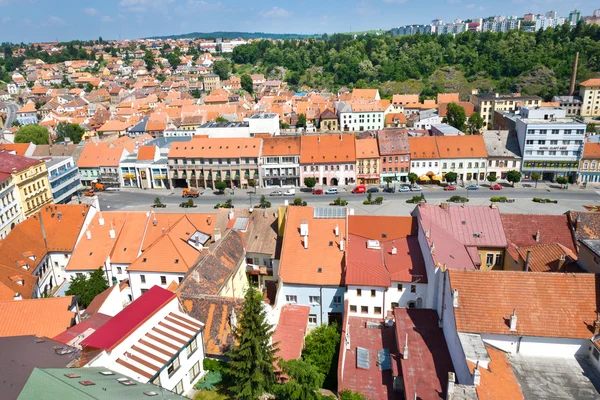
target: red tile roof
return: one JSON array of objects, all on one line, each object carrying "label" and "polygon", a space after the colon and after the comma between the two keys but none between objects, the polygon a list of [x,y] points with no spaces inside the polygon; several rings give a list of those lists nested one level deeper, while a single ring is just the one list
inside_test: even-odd
[{"label": "red tile roof", "polygon": [[[592,335],[591,327],[596,319],[598,306],[600,299],[600,278],[593,274],[544,273],[503,271],[467,271],[449,270],[450,290],[458,289],[458,307],[453,309],[458,332],[545,337],[589,339]],[[517,317],[516,333],[509,330],[509,318],[515,309]]]},{"label": "red tile roof", "polygon": [[278,324],[273,335],[273,343],[279,343],[277,356],[286,361],[300,358],[304,343],[304,337],[306,332],[310,310],[309,306],[283,305]]},{"label": "red tile roof", "polygon": [[283,156],[300,155],[300,137],[271,137],[263,139],[263,150],[262,157],[271,156]]},{"label": "red tile roof", "polygon": [[600,143],[586,142],[584,145],[583,156],[582,154],[582,159],[600,159]]},{"label": "red tile roof", "polygon": [[74,311],[69,310],[74,307],[74,300],[73,296],[67,296],[65,297],[60,297],[36,299],[0,301],[0,314],[2,317],[2,322],[0,325],[0,337],[31,335],[53,337],[68,328],[73,324],[76,315]]},{"label": "red tile roof", "polygon": [[80,342],[80,340],[76,340],[82,335],[88,336],[109,321],[113,317],[103,314],[98,313],[91,316],[54,337],[53,340],[72,346],[74,341]]},{"label": "red tile roof", "polygon": [[37,159],[33,159],[9,153],[5,151],[0,151],[0,172],[12,174],[14,168],[18,172],[25,170],[35,165],[41,164],[45,161]]},{"label": "red tile roof", "polygon": [[[491,360],[488,364],[488,368],[479,367],[481,378],[480,383],[476,388],[478,400],[523,400],[523,395],[519,385],[506,354],[504,352],[486,344],[486,348]],[[471,371],[476,365],[467,360]]]},{"label": "red tile roof", "polygon": [[463,136],[436,136],[436,141],[439,153],[441,158],[452,158],[456,159],[461,158],[487,158],[488,156],[483,136],[479,135],[467,135]]},{"label": "red tile roof", "polygon": [[[412,398],[415,392],[418,399],[434,399],[445,398],[448,379],[448,372],[454,372],[453,366],[443,332],[438,325],[438,316],[436,310],[396,308],[394,310],[396,339],[399,349],[399,356],[404,384],[404,391]],[[405,343],[408,345],[408,356],[405,360],[403,355]]]},{"label": "red tile roof", "polygon": [[144,323],[153,315],[177,296],[175,294],[158,286],[153,287],[129,305],[81,343],[82,346],[103,349],[111,350],[124,340]]},{"label": "red tile roof", "polygon": [[369,138],[362,139],[356,141],[356,159],[366,159],[379,158],[379,151],[378,146],[377,139],[369,137]]},{"label": "red tile roof", "polygon": [[397,129],[395,128],[388,128],[377,131],[377,137],[379,148],[379,153],[382,155],[388,155],[409,154],[410,150],[408,138],[408,131],[404,128]]},{"label": "red tile roof", "polygon": [[143,146],[139,148],[139,149],[137,157],[137,160],[154,160],[155,155],[157,146]]},{"label": "red tile roof", "polygon": [[[577,255],[567,248],[558,243],[542,244],[534,246],[520,247],[517,251],[524,266],[527,257],[527,253],[530,252],[530,261],[529,270],[535,272],[574,272],[572,273],[585,272],[576,263]],[[560,260],[562,256],[564,259]]]},{"label": "red tile roof", "polygon": [[312,135],[302,136],[301,141],[300,164],[338,163],[353,163],[356,161],[355,138],[354,134],[334,134],[332,135]]}]

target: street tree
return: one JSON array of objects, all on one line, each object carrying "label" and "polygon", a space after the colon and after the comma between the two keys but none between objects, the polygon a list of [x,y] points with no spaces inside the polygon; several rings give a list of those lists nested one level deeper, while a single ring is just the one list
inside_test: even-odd
[{"label": "street tree", "polygon": [[514,184],[520,182],[522,175],[520,171],[516,170],[511,170],[507,172],[507,176],[506,178],[508,182],[512,183],[512,185],[514,188]]},{"label": "street tree", "polygon": [[298,115],[298,119],[296,125],[296,127],[306,127],[306,115],[302,113]]},{"label": "street tree", "polygon": [[446,173],[445,178],[445,180],[449,183],[456,183],[457,181],[458,176],[457,173],[451,171],[451,172]]},{"label": "street tree", "polygon": [[484,121],[480,114],[476,112],[474,112],[469,119],[467,123],[467,132],[470,134],[474,134],[479,133],[480,129],[484,126]]},{"label": "street tree", "polygon": [[535,183],[535,187],[537,188],[538,181],[541,180],[542,177],[540,173],[532,173],[531,178]]},{"label": "street tree", "polygon": [[497,176],[494,174],[489,174],[487,177],[488,182],[493,183],[497,181]]},{"label": "street tree", "polygon": [[77,144],[81,142],[82,137],[85,133],[85,129],[78,124],[62,122],[57,125],[56,132],[57,137],[65,139],[65,138],[69,138],[73,143]]},{"label": "street tree", "polygon": [[304,179],[304,185],[308,188],[312,190],[316,185],[317,181],[316,178],[312,177],[307,177],[305,178]]},{"label": "street tree", "polygon": [[227,353],[229,360],[226,371],[231,383],[229,390],[234,398],[242,400],[254,400],[268,392],[272,389],[275,383],[274,365],[277,343],[271,343],[272,327],[268,321],[267,313],[264,306],[262,293],[259,292],[251,285],[246,292],[244,302],[237,325],[233,333],[235,345]]},{"label": "street tree", "polygon": [[419,178],[417,174],[412,172],[410,173],[409,173],[407,177],[408,177],[409,182],[414,186],[414,185],[418,180]]},{"label": "street tree", "polygon": [[557,179],[556,177],[556,182],[560,184],[561,186],[561,188],[566,187],[567,187],[569,182],[567,177],[558,177]]},{"label": "street tree", "polygon": [[105,278],[104,272],[102,268],[99,268],[91,273],[90,272],[89,278],[85,273],[71,278],[69,289],[66,291],[66,295],[72,295],[77,296],[78,305],[82,308],[86,308],[96,296],[106,290],[109,286]]},{"label": "street tree", "polygon": [[390,185],[390,184],[393,180],[392,177],[385,177],[384,180],[386,182],[388,189]]},{"label": "street tree", "polygon": [[461,131],[465,131],[466,116],[464,108],[459,105],[455,103],[449,103],[447,107],[447,112],[444,121],[455,128]]},{"label": "street tree", "polygon": [[241,88],[250,94],[252,94],[254,89],[253,88],[253,81],[250,75],[246,74],[245,74],[241,76]]},{"label": "street tree", "polygon": [[35,124],[30,124],[22,127],[16,132],[15,137],[15,143],[32,143],[37,145],[44,144],[49,144],[49,131],[45,127]]},{"label": "street tree", "polygon": [[223,192],[226,189],[227,185],[224,181],[219,181],[215,182],[215,187],[219,192]]}]

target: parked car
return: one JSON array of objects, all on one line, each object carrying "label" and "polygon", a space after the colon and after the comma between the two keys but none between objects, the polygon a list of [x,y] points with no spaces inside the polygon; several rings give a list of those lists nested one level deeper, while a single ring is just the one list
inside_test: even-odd
[{"label": "parked car", "polygon": [[504,188],[499,184],[495,184],[489,187],[491,188],[489,189],[494,190],[501,190]]},{"label": "parked car", "polygon": [[367,193],[379,193],[379,188],[375,187],[374,187],[367,189]]},{"label": "parked car", "polygon": [[398,192],[408,192],[410,191],[410,187],[408,186],[403,186],[398,188]]},{"label": "parked car", "polygon": [[395,189],[391,187],[389,188],[384,188],[383,191],[385,193],[395,193]]},{"label": "parked car", "polygon": [[282,196],[283,194],[283,192],[281,191],[274,191],[270,193],[270,196]]},{"label": "parked car", "polygon": [[422,191],[423,189],[424,188],[418,185],[414,185],[411,189],[410,187],[411,191]]},{"label": "parked car", "polygon": [[338,192],[337,188],[328,188],[325,192],[325,194],[338,194]]},{"label": "parked car", "polygon": [[358,185],[360,186],[356,186],[352,191],[352,193],[356,194],[365,193],[366,191],[366,187],[363,185]]},{"label": "parked car", "polygon": [[479,186],[475,184],[474,185],[470,185],[465,188],[468,190],[478,190],[479,188]]},{"label": "parked car", "polygon": [[314,195],[321,195],[325,192],[321,189],[316,189],[311,193]]},{"label": "parked car", "polygon": [[294,189],[289,189],[284,192],[283,191],[283,196],[295,196],[296,194],[296,190]]},{"label": "parked car", "polygon": [[452,185],[448,185],[444,187],[444,191],[454,191],[456,190],[456,186]]}]

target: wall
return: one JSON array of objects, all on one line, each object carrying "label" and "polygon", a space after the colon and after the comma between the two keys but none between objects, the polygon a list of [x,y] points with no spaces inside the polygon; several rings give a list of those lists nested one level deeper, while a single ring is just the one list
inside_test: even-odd
[{"label": "wall", "polygon": [[[427,284],[413,284],[406,282],[393,282],[392,287],[388,288],[369,286],[348,286],[345,293],[345,300],[349,302],[349,307],[356,306],[356,312],[349,311],[350,315],[371,318],[382,318],[386,317],[387,313],[393,311],[392,303],[398,303],[398,307],[403,308],[409,308],[409,303],[414,302],[414,307],[426,308]],[[361,310],[362,305],[368,307],[368,312],[364,314]],[[375,313],[374,307],[381,307],[382,313]],[[410,292],[412,284],[415,288],[415,293]],[[361,289],[361,296],[357,295],[357,289]],[[402,290],[398,290],[398,284],[402,284]],[[370,295],[373,289],[375,292],[375,296]],[[417,304],[418,298],[422,300]]]},{"label": "wall", "polygon": [[12,178],[10,177],[1,183],[0,194],[0,239],[4,239],[14,225],[19,224],[22,220],[22,209],[17,197],[18,195],[16,192],[15,187],[12,183]]},{"label": "wall", "polygon": [[411,163],[410,172],[417,174],[419,176],[425,176],[428,172],[432,172],[436,175],[441,175],[441,159],[432,159],[420,160],[412,158]]},{"label": "wall", "polygon": [[240,265],[228,279],[223,286],[218,294],[221,296],[237,298],[244,298],[245,292],[249,285],[246,272],[247,266],[246,259],[244,258]]},{"label": "wall", "polygon": [[[301,173],[301,183],[303,183],[305,177],[315,177],[317,180],[317,186],[322,185],[335,186],[331,184],[333,178],[338,179],[338,185],[350,185],[354,184],[356,176],[355,173],[355,162],[350,163],[338,164],[340,163],[323,165],[318,164],[316,165],[302,165],[300,169]],[[326,183],[322,184],[325,177]]]},{"label": "wall", "polygon": [[[128,271],[129,279],[129,283],[131,287],[132,298],[134,300],[141,296],[143,290],[149,289],[156,285],[166,289],[171,282],[174,281],[178,283],[182,280],[185,275],[184,273],[149,272],[133,271]],[[161,276],[166,276],[166,284],[161,284]],[[142,274],[145,278],[145,284],[141,281]]]},{"label": "wall", "polygon": [[[480,334],[484,342],[508,353],[518,354],[535,357],[547,357],[568,358],[587,354],[589,341],[586,339],[576,339],[526,336],[510,335]],[[519,325],[517,320],[517,330]]]},{"label": "wall", "polygon": [[[462,174],[462,179],[467,181],[471,180],[476,181],[482,180],[486,178],[487,158],[469,158],[465,159],[441,159],[441,171],[443,175],[450,171],[458,173],[458,179],[460,182]],[[468,174],[472,175],[469,180]]]},{"label": "wall", "polygon": [[590,273],[600,273],[600,257],[595,256],[585,245],[579,245],[578,263],[581,265]]},{"label": "wall", "polygon": [[[345,131],[355,131],[376,130],[383,129],[385,121],[384,114],[383,112],[342,112],[339,114],[340,128]],[[363,118],[359,118],[359,116],[364,116]],[[361,120],[365,122],[358,122]]]},{"label": "wall", "polygon": [[[279,292],[277,301],[279,306],[286,304],[294,304],[308,306],[311,308],[309,314],[317,315],[317,324],[328,324],[328,313],[343,313],[344,291],[344,287],[322,286],[314,286],[287,284],[283,283]],[[321,304],[311,304],[309,301],[309,296],[321,296]],[[286,295],[293,295],[297,296],[297,303],[290,303],[286,301]],[[340,303],[333,303],[334,296],[340,297]]]}]

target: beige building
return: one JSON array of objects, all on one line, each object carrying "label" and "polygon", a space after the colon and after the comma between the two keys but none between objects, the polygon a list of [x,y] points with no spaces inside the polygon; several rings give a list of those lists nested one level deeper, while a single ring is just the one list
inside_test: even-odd
[{"label": "beige building", "polygon": [[0,239],[4,239],[13,228],[16,225],[21,222],[23,218],[20,204],[16,196],[15,187],[12,182],[12,174],[0,173]]},{"label": "beige building", "polygon": [[474,90],[470,97],[470,102],[475,105],[475,111],[481,115],[490,130],[493,124],[494,115],[495,111],[500,111],[515,112],[521,106],[539,107],[542,103],[542,98],[538,96],[521,96],[520,94],[502,95],[497,93],[485,94],[481,94],[476,90]]},{"label": "beige building", "polygon": [[50,187],[46,165],[44,161],[40,159],[32,159],[5,152],[0,152],[0,173],[11,174],[15,192],[14,196],[19,204],[22,211],[22,218],[26,218],[39,210],[45,205],[53,202],[53,198]]},{"label": "beige building", "polygon": [[590,79],[585,81],[580,84],[580,96],[582,99],[581,116],[600,116],[600,79]]},{"label": "beige building", "polygon": [[582,183],[600,183],[600,143],[588,142],[584,144],[583,156],[580,162],[579,178]]},{"label": "beige building", "polygon": [[203,79],[204,91],[206,92],[210,92],[213,90],[221,87],[221,84],[219,76],[215,74],[206,74]]}]

